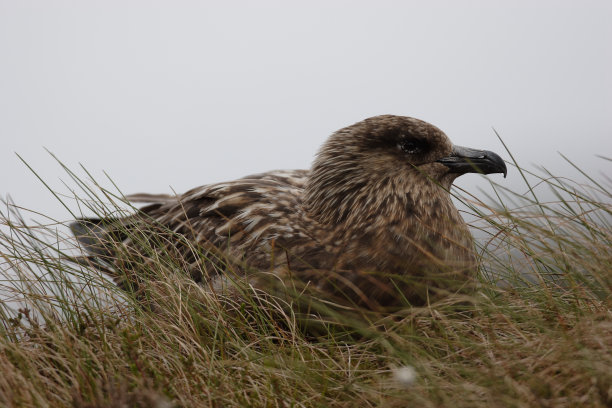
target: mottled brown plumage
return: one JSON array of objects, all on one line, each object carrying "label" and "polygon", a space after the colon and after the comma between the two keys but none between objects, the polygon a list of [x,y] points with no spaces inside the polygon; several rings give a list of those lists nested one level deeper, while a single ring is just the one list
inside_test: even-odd
[{"label": "mottled brown plumage", "polygon": [[[282,281],[293,279],[363,306],[374,308],[422,302],[429,298],[470,287],[477,270],[470,232],[451,201],[448,191],[456,177],[467,172],[506,173],[502,158],[493,153],[454,146],[443,132],[431,124],[413,118],[385,115],[371,118],[337,131],[325,142],[310,170],[275,171],[249,176],[238,180],[198,187],[178,196],[135,195],[127,198],[134,202],[149,202],[136,215],[116,220],[82,220],[72,225],[74,233],[93,255],[116,264],[118,249],[142,253],[142,246],[136,242],[144,236],[152,247],[178,255],[195,281],[212,282],[213,289],[222,286],[227,263],[244,272],[253,284],[265,290],[270,281],[262,277],[277,276]],[[134,230],[139,238],[130,235]]]}]

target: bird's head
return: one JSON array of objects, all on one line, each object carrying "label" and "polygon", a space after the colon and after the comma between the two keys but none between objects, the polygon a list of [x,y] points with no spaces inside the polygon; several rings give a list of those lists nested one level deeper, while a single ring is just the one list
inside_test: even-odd
[{"label": "bird's head", "polygon": [[306,190],[307,205],[322,211],[337,214],[332,218],[338,221],[349,211],[352,204],[374,202],[372,195],[376,192],[380,199],[389,194],[403,194],[423,184],[436,184],[448,190],[455,179],[462,174],[471,173],[489,174],[494,173],[508,173],[505,164],[501,157],[490,151],[467,148],[453,145],[447,136],[438,128],[426,122],[414,118],[390,115],[383,115],[367,119],[335,132],[323,145],[316,158]]}]

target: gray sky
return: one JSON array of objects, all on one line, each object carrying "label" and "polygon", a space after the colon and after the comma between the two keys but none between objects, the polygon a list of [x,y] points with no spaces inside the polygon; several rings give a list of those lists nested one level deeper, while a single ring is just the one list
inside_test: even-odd
[{"label": "gray sky", "polygon": [[[44,150],[45,146],[74,169],[80,161],[99,178],[105,169],[125,193],[183,191],[194,186],[276,168],[307,168],[319,146],[333,131],[372,115],[388,113],[418,117],[441,127],[456,144],[493,150],[508,158],[492,130],[495,126],[521,165],[542,164],[563,175],[574,175],[556,152],[564,152],[587,171],[611,174],[611,163],[595,158],[596,154],[612,157],[612,1],[360,1],[122,1],[0,0],[0,195],[10,194],[18,204],[65,219],[69,216],[13,153],[18,152],[56,188],[63,189],[58,178],[68,179]],[[478,176],[465,176],[458,184],[472,188],[486,183]],[[507,184],[519,186],[519,175],[511,171]]]}]

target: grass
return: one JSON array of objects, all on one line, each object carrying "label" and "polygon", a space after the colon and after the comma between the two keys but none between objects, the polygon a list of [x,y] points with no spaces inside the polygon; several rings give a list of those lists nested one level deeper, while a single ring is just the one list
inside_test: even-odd
[{"label": "grass", "polygon": [[[314,337],[284,300],[235,282],[242,296],[215,295],[186,278],[177,260],[160,258],[146,267],[153,278],[143,284],[144,298],[127,295],[99,273],[65,260],[75,254],[75,244],[62,224],[51,220],[44,225],[27,226],[18,208],[9,204],[2,214],[3,232],[0,243],[6,297],[0,312],[0,407],[197,407],[201,406],[306,407],[496,407],[574,407],[578,406],[605,407],[612,406],[612,197],[609,187],[586,175],[582,184],[555,177],[542,169],[537,174],[521,169],[529,194],[513,192],[495,184],[488,205],[463,191],[457,196],[473,225],[481,264],[480,289],[467,306],[457,307],[452,297],[425,307],[403,309],[391,316],[371,314],[368,320],[336,314],[334,325],[321,316],[309,319],[323,329]],[[120,194],[100,187],[92,178],[88,183],[66,168],[81,192],[74,195],[83,213],[105,215],[121,213],[126,207]],[[539,197],[545,188],[554,199],[546,202]],[[71,201],[55,192],[62,204]]]}]

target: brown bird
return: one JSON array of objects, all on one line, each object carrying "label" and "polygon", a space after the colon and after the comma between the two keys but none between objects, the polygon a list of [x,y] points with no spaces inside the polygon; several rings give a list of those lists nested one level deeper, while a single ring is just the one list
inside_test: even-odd
[{"label": "brown bird", "polygon": [[[131,216],[117,219],[84,219],[70,225],[74,233],[92,257],[118,269],[125,265],[121,253],[139,256],[145,263],[163,253],[170,253],[196,281],[209,283],[213,289],[224,286],[228,268],[239,270],[255,285],[265,290],[272,276],[278,281],[297,280],[329,294],[372,309],[409,304],[421,304],[428,299],[472,287],[477,272],[471,233],[450,199],[449,189],[456,178],[464,173],[507,173],[504,161],[493,152],[454,146],[442,131],[429,123],[409,117],[384,115],[370,118],[335,132],[322,146],[310,170],[271,171],[228,182],[200,186],[177,196],[139,194],[127,197],[129,201],[150,203]],[[136,272],[124,274],[114,272],[117,283],[126,287],[146,278]]]}]

